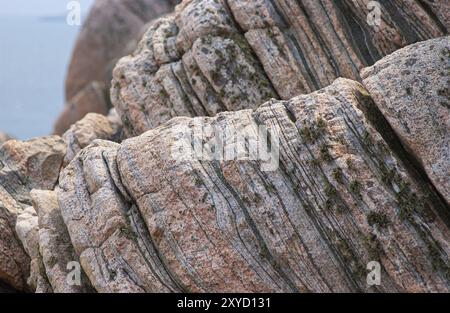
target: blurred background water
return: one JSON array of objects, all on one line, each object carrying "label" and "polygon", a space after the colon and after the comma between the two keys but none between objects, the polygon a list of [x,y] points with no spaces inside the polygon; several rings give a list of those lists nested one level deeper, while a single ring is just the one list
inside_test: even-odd
[{"label": "blurred background water", "polygon": [[[64,105],[64,83],[67,68],[71,55],[80,26],[69,26],[66,21],[66,6],[69,1],[61,0],[40,0],[36,1],[24,0],[0,0],[0,130],[20,139],[29,139],[33,137],[51,134],[54,122]],[[92,4],[93,0],[80,0],[83,18]]]}]

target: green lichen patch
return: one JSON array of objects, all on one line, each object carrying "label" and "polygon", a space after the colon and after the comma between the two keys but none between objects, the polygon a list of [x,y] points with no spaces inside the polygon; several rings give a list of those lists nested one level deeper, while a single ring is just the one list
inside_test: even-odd
[{"label": "green lichen patch", "polygon": [[379,240],[375,234],[369,234],[365,239],[364,243],[367,250],[368,255],[370,261],[375,261],[380,260],[383,255],[384,255],[384,251],[381,244]]},{"label": "green lichen patch", "polygon": [[333,170],[332,175],[335,181],[339,183],[339,184],[343,184],[343,173],[342,169],[338,167]]},{"label": "green lichen patch", "polygon": [[367,221],[370,226],[376,226],[379,228],[386,228],[389,226],[390,222],[390,221],[386,214],[382,213],[375,212],[371,212],[367,214]]},{"label": "green lichen patch", "polygon": [[327,125],[325,120],[321,118],[318,118],[317,120],[310,125],[308,125],[300,129],[300,134],[305,141],[310,144],[313,144],[325,134]]},{"label": "green lichen patch", "polygon": [[325,162],[331,162],[333,159],[329,151],[328,145],[324,144],[320,146],[320,158]]},{"label": "green lichen patch", "polygon": [[361,198],[362,197],[361,192],[361,183],[359,181],[355,180],[354,180],[350,183],[349,188],[350,192],[352,193],[359,198]]}]

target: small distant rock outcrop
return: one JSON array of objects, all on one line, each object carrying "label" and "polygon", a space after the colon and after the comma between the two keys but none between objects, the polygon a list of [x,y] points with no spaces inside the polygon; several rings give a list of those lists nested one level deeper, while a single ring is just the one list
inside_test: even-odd
[{"label": "small distant rock outcrop", "polygon": [[112,69],[117,59],[131,52],[135,47],[144,30],[144,25],[153,19],[172,10],[178,0],[96,0],[77,40],[69,67],[66,80],[66,107],[56,122],[54,128],[56,134],[61,135],[74,123],[90,112],[106,115],[110,109],[109,98],[109,88],[112,75]]}]

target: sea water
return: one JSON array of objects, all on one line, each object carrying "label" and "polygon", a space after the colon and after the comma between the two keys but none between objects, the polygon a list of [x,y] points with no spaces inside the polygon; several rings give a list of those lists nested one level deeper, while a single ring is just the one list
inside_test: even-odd
[{"label": "sea water", "polygon": [[0,130],[20,139],[29,139],[33,137],[47,135],[52,132],[53,125],[64,105],[64,81],[73,46],[80,28],[79,26],[68,26],[65,17],[56,17],[48,18],[28,16],[0,16]]}]

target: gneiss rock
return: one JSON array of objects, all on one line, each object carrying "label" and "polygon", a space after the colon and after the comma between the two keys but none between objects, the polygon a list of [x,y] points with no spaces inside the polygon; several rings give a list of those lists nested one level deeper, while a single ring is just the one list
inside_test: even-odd
[{"label": "gneiss rock", "polygon": [[30,265],[30,276],[27,282],[31,289],[38,293],[47,293],[52,291],[51,287],[47,279],[45,272],[45,270],[39,250],[39,231],[38,218],[36,212],[33,207],[29,207],[22,212],[22,213],[18,215],[15,227],[16,232],[31,260]]},{"label": "gneiss rock", "polygon": [[30,259],[24,250],[14,231],[15,227],[16,216],[21,209],[19,205],[4,189],[1,185],[0,188],[0,286],[3,285],[8,289],[23,290],[27,289],[26,284],[29,272]]},{"label": "gneiss rock", "polygon": [[87,114],[84,118],[72,125],[68,131],[62,136],[67,145],[67,152],[64,159],[64,166],[68,164],[75,156],[79,151],[87,146],[96,139],[103,139],[113,141],[120,141],[122,133],[122,124],[115,111],[111,109],[111,113],[107,117],[103,115],[92,113]]},{"label": "gneiss rock", "polygon": [[360,80],[359,71],[364,67],[373,64],[382,57],[402,47],[415,42],[448,34],[448,20],[444,12],[448,12],[449,5],[444,1],[433,3],[401,0],[377,2],[377,9],[370,9],[369,0],[343,1],[275,0],[271,1],[253,0],[187,0],[177,6],[174,14],[156,20],[149,28],[133,54],[123,58],[118,63],[113,73],[111,100],[121,117],[130,136],[138,135],[157,126],[175,116],[213,116],[218,112],[254,108],[270,98],[289,99],[296,95],[308,93],[331,84],[338,77]]},{"label": "gneiss rock", "polygon": [[157,292],[182,291],[171,280],[149,238],[145,226],[135,205],[127,198],[117,189],[121,178],[117,168],[115,155],[118,144],[102,141],[95,141],[92,145],[82,150],[62,173],[58,199],[64,220],[76,252],[79,256],[83,268],[96,290],[102,292],[136,292],[153,291]]},{"label": "gneiss rock", "polygon": [[79,262],[78,256],[74,252],[70,239],[59,208],[55,191],[32,190],[31,194],[33,201],[33,205],[37,212],[38,216],[39,229],[37,237],[38,241],[36,245],[39,249],[41,262],[43,265],[45,276],[52,288],[53,292],[60,293],[84,292],[92,290],[83,273],[81,285],[73,285],[68,283],[67,279],[69,272],[67,266],[72,262]]},{"label": "gneiss rock", "polygon": [[[367,91],[358,82],[339,78],[331,86],[311,94],[296,97],[288,101],[269,101],[255,110],[221,113],[215,117],[177,118],[140,136],[125,141],[120,145],[99,140],[81,151],[62,172],[58,194],[58,201],[74,247],[91,282],[98,291],[268,292],[285,291],[343,292],[348,291],[450,291],[449,228],[437,213],[442,205],[430,187],[411,176],[393,149],[400,150],[389,127],[380,127],[370,113],[374,105]],[[171,148],[184,138],[174,136],[174,129],[189,128],[200,122],[225,131],[231,125],[242,126],[255,131],[259,125],[265,125],[279,140],[279,167],[273,171],[261,171],[261,161],[239,160],[173,159]],[[369,261],[379,261],[382,268],[382,285],[370,287],[366,282],[366,267]],[[375,128],[382,129],[382,136]]]},{"label": "gneiss rock", "polygon": [[58,136],[50,136],[48,137],[37,138],[27,141],[10,140],[1,146],[0,151],[0,185],[13,195],[16,200],[26,204],[30,204],[28,192],[33,188],[48,189],[53,189],[57,182],[64,155],[66,152],[66,145],[63,139]]},{"label": "gneiss rock", "polygon": [[398,51],[378,62],[373,66],[362,71],[364,84],[369,91],[377,106],[389,122],[409,152],[419,161],[436,188],[450,205],[450,62],[450,36],[440,38],[412,45]]},{"label": "gneiss rock", "polygon": [[96,0],[77,40],[69,67],[66,79],[66,106],[63,112],[55,124],[55,133],[61,135],[74,123],[90,112],[98,113],[106,115],[110,106],[107,95],[112,75],[112,70],[117,59],[133,51],[136,46],[137,41],[142,35],[144,31],[143,26],[151,20],[170,11],[179,0]]},{"label": "gneiss rock", "polygon": [[[66,149],[64,141],[60,137],[50,136],[23,142],[11,139],[1,146],[0,151],[0,282],[10,286],[17,290],[27,290],[27,281],[30,269],[30,259],[26,252],[30,253],[31,258],[35,258],[36,254],[33,244],[27,245],[34,239],[33,230],[35,233],[35,219],[30,214],[24,217],[23,224],[19,228],[23,226],[22,238],[26,248],[25,251],[15,232],[17,216],[23,213],[31,204],[29,192],[32,188],[53,189],[56,185]],[[35,286],[39,284],[38,279],[31,278],[30,282]],[[36,263],[33,267],[40,265]],[[27,236],[28,232],[32,236]]]},{"label": "gneiss rock", "polygon": [[[46,190],[53,190],[57,184],[61,168],[68,164],[79,151],[88,145],[95,139],[121,140],[122,124],[113,109],[108,117],[97,114],[89,114],[83,119],[75,124],[64,134],[63,138],[56,136],[37,138],[26,142],[11,140],[4,144],[0,150],[0,226],[2,230],[0,237],[0,280],[18,290],[30,289],[37,292],[50,292],[52,288],[56,292],[77,292],[90,290],[89,285],[71,286],[65,283],[65,277],[68,255],[72,255],[69,251],[70,243],[64,223],[58,221],[59,208],[56,204],[56,199],[51,192]],[[43,190],[34,192],[34,196],[30,196],[31,189]],[[29,206],[33,204],[37,213]],[[76,256],[70,261],[77,261]]]}]

